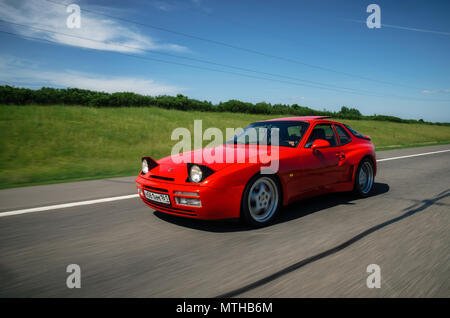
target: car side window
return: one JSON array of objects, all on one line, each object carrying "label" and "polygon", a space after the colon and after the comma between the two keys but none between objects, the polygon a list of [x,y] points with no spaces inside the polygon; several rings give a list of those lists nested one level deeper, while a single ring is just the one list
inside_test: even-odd
[{"label": "car side window", "polygon": [[310,148],[314,142],[314,141],[318,139],[322,139],[327,141],[329,142],[331,147],[333,147],[337,146],[337,142],[335,133],[331,124],[317,124],[313,129],[307,143],[306,142],[305,148]]},{"label": "car side window", "polygon": [[336,130],[339,137],[340,143],[342,145],[349,144],[347,143],[351,142],[351,138],[349,134],[347,133],[343,127],[339,125],[335,125]]},{"label": "car side window", "polygon": [[287,127],[287,140],[290,146],[297,146],[303,135],[303,127],[301,126],[291,126]]}]

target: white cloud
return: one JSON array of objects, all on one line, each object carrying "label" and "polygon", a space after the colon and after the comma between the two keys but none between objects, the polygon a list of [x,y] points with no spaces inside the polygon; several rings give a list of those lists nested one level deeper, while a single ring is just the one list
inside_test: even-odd
[{"label": "white cloud", "polygon": [[[450,32],[440,31],[431,30],[418,28],[402,26],[382,23],[380,28],[391,28],[405,30],[419,32],[436,34],[441,35],[450,35]],[[361,20],[349,19],[344,19],[344,21],[356,22],[357,23],[366,24],[366,21]]]},{"label": "white cloud", "polygon": [[450,35],[450,32],[446,32],[440,31],[430,30],[417,28],[400,26],[397,25],[383,24],[380,26],[385,27],[399,29],[405,30],[412,31],[420,32],[437,34],[442,35]]},{"label": "white cloud", "polygon": [[187,10],[194,9],[206,12],[207,13],[211,13],[211,9],[205,6],[202,0],[179,1],[169,0],[148,0],[149,4],[162,11],[167,12],[174,11]]},{"label": "white cloud", "polygon": [[446,93],[450,93],[450,89],[438,89],[434,90],[424,90],[421,92],[425,94],[429,94]]},{"label": "white cloud", "polygon": [[290,97],[289,100],[290,103],[300,103],[304,101],[305,99],[305,97],[301,96],[302,97],[298,97],[294,96],[295,97]]},{"label": "white cloud", "polygon": [[[66,25],[66,20],[69,15],[66,11],[66,7],[40,0],[36,1],[23,0],[19,1],[14,1],[0,0],[0,19],[34,27],[35,29],[9,24],[20,35],[44,38],[57,43],[74,46],[99,50],[133,53],[141,53],[145,50],[165,50],[170,51],[185,52],[189,51],[187,47],[171,43],[163,43],[156,41],[150,37],[142,34],[137,30],[131,28],[112,19],[104,18],[99,15],[83,14],[83,6],[81,6],[81,28],[77,28],[69,29]],[[43,29],[66,34],[73,35],[69,36],[44,31],[38,29]],[[108,11],[108,7],[103,9],[100,8],[95,11],[103,12]],[[96,41],[87,40],[92,39]]]},{"label": "white cloud", "polygon": [[195,8],[200,9],[202,11],[203,11],[208,14],[212,12],[212,9],[210,7],[206,6],[205,5],[203,0],[191,0]]},{"label": "white cloud", "polygon": [[162,11],[166,11],[166,12],[180,9],[182,6],[183,5],[173,2],[166,1],[162,1],[156,0],[158,1],[151,1],[150,4],[156,8]]},{"label": "white cloud", "polygon": [[146,95],[176,94],[184,90],[178,87],[155,82],[153,79],[119,76],[107,76],[70,70],[60,71],[46,71],[38,64],[30,60],[19,59],[9,56],[0,56],[0,81],[14,84],[19,83],[27,83],[22,86],[52,86],[77,88],[108,92],[121,92],[125,91]]}]

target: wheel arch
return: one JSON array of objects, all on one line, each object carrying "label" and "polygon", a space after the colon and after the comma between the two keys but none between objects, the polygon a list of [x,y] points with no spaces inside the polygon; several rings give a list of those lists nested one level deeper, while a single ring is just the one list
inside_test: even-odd
[{"label": "wheel arch", "polygon": [[242,207],[244,196],[248,186],[253,179],[258,176],[270,176],[274,177],[277,183],[279,191],[280,191],[281,205],[285,205],[285,200],[284,193],[286,193],[285,189],[284,191],[284,186],[278,174],[279,173],[267,174],[263,174],[259,171],[255,173],[247,180],[247,181],[242,192],[241,197],[241,209],[239,213],[241,216],[242,211]]},{"label": "wheel arch", "polygon": [[376,175],[377,170],[376,161],[372,154],[365,154],[354,166],[352,176],[352,183],[354,184],[357,171],[362,161],[366,159],[369,159],[372,163],[374,170],[374,178]]},{"label": "wheel arch", "polygon": [[377,169],[377,165],[375,157],[371,154],[367,154],[359,161],[361,162],[365,159],[367,158],[371,160],[373,166],[374,172],[374,176],[376,176]]}]

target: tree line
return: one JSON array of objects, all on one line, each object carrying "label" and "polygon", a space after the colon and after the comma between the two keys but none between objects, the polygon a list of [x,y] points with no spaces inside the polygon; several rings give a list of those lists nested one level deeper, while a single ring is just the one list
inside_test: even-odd
[{"label": "tree line", "polygon": [[6,85],[0,86],[0,105],[29,105],[33,104],[42,105],[56,105],[60,104],[69,105],[76,105],[96,107],[147,107],[151,106],[169,109],[174,109],[186,111],[225,112],[258,114],[291,115],[297,116],[318,115],[330,116],[341,119],[364,119],[397,122],[402,123],[420,123],[450,125],[449,123],[430,123],[423,120],[403,119],[395,116],[377,115],[366,116],[362,115],[358,109],[342,106],[340,110],[336,112],[324,110],[321,111],[312,109],[308,107],[295,104],[290,105],[282,104],[273,104],[264,102],[254,103],[245,102],[234,99],[214,104],[209,101],[205,101],[189,98],[181,94],[174,96],[165,95],[155,96],[146,96],[130,92],[122,92],[110,93],[74,88],[66,88],[62,89],[45,87],[35,90],[27,88],[22,88]]}]

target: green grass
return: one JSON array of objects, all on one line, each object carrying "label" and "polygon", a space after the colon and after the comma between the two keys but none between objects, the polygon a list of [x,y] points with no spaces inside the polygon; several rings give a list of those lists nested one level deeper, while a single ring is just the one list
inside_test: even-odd
[{"label": "green grass", "polygon": [[[97,108],[54,105],[56,106],[0,106],[0,188],[81,180],[138,174],[141,155],[150,155],[156,159],[169,155],[172,147],[177,142],[170,140],[172,130],[177,127],[188,127],[192,132],[194,119],[203,119],[203,130],[209,127],[217,127],[221,129],[228,127],[245,127],[248,123],[262,119],[273,118],[273,116],[227,113],[187,112],[157,108]],[[341,120],[357,130],[371,137],[378,150],[431,144],[450,143],[450,127],[418,124],[404,124],[389,122],[371,121]]]}]

